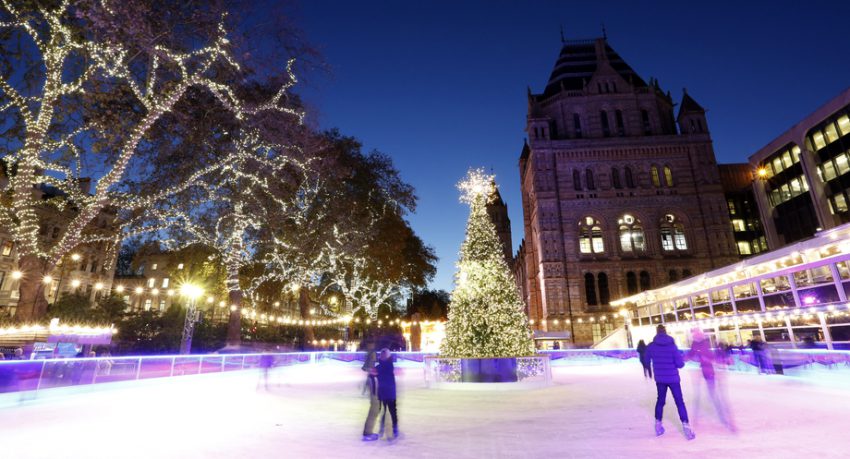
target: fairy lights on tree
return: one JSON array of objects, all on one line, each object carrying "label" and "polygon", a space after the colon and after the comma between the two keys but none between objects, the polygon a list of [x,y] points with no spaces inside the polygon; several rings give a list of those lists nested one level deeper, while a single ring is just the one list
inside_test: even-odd
[{"label": "fairy lights on tree", "polygon": [[526,356],[535,353],[527,318],[522,311],[523,306],[510,271],[504,259],[503,251],[495,227],[487,213],[486,207],[495,190],[494,176],[485,174],[482,169],[474,169],[457,185],[461,192],[461,201],[470,205],[470,214],[467,225],[465,241],[462,246],[449,309],[446,337],[441,347],[441,355],[458,358],[482,358]]},{"label": "fairy lights on tree", "polygon": [[[146,137],[158,121],[171,112],[190,90],[205,90],[238,119],[269,111],[288,113],[301,120],[302,114],[279,103],[295,80],[288,63],[289,81],[266,103],[251,105],[242,102],[225,76],[243,71],[232,56],[223,17],[205,45],[183,50],[160,44],[142,44],[129,42],[137,8],[144,9],[146,5],[136,2],[87,1],[72,5],[67,0],[56,3],[29,2],[24,7],[8,0],[0,0],[0,28],[9,40],[16,38],[25,42],[22,47],[42,73],[40,78],[9,71],[0,76],[0,111],[16,124],[17,138],[6,144],[20,144],[3,155],[8,180],[0,182],[0,192],[8,196],[8,204],[0,207],[0,226],[8,231],[14,241],[22,274],[18,315],[23,321],[38,318],[46,311],[42,280],[66,254],[86,242],[91,224],[104,210],[112,208],[139,214],[165,197],[185,190],[198,176],[176,183],[152,196],[135,195],[121,186]],[[56,239],[39,238],[39,229],[45,214],[72,208],[71,220]],[[61,199],[41,200],[44,187],[56,190]],[[97,181],[90,195],[79,186],[89,176]],[[116,123],[104,123],[99,116],[117,109]],[[90,147],[104,143],[104,153],[93,159]],[[229,166],[220,164],[198,172],[203,175]],[[84,113],[87,107],[97,113],[92,117]],[[105,141],[104,132],[113,135]]]}]

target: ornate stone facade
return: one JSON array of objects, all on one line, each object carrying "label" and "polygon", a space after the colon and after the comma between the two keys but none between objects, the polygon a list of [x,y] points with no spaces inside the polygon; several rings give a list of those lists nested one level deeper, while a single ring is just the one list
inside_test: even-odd
[{"label": "ornate stone facade", "polygon": [[527,142],[523,147],[519,161],[525,238],[514,264],[519,283],[536,331],[567,331],[579,347],[594,343],[614,329],[611,301],[643,290],[647,290],[736,261],[737,252],[704,109],[685,92],[675,119],[673,99],[652,80],[647,83],[630,68],[604,39],[565,42],[543,94],[528,94]]}]

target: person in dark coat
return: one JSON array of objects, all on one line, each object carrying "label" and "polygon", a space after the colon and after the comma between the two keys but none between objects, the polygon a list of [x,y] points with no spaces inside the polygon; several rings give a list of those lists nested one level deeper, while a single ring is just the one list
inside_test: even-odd
[{"label": "person in dark coat", "polygon": [[377,372],[378,388],[378,396],[384,410],[381,421],[381,432],[383,432],[384,420],[384,416],[388,410],[392,420],[393,438],[398,438],[398,421],[396,401],[396,385],[392,355],[389,349],[385,348],[381,350],[376,368]]},{"label": "person in dark coat", "polygon": [[662,435],[665,431],[662,424],[662,417],[668,388],[673,396],[686,438],[692,440],[695,436],[689,424],[688,414],[684,402],[681,388],[679,370],[684,367],[684,361],[681,353],[678,349],[673,338],[667,335],[665,325],[658,325],[656,336],[647,348],[647,358],[652,365],[657,388],[657,401],[655,407],[655,429],[658,436]]},{"label": "person in dark coat", "polygon": [[648,379],[652,379],[652,370],[648,360],[646,352],[647,346],[644,341],[645,340],[640,340],[636,348],[636,352],[638,353],[639,359],[644,371],[644,376]]},{"label": "person in dark coat", "polygon": [[378,440],[379,435],[374,432],[374,426],[379,414],[381,410],[381,402],[378,397],[378,392],[377,369],[375,368],[376,358],[374,348],[374,344],[371,340],[367,345],[367,350],[366,359],[362,368],[367,374],[367,378],[364,387],[364,391],[368,392],[370,401],[370,406],[364,428],[362,441],[373,441]]}]

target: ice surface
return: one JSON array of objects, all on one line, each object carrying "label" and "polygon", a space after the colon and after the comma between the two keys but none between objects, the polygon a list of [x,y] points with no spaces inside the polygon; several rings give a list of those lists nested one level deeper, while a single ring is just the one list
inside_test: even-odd
[{"label": "ice surface", "polygon": [[638,363],[631,362],[613,365],[553,367],[554,386],[525,392],[462,392],[425,389],[421,368],[403,368],[399,377],[399,413],[402,438],[393,444],[383,440],[366,444],[360,440],[368,405],[359,388],[364,376],[356,364],[333,363],[277,369],[270,378],[270,389],[257,388],[258,372],[195,376],[123,384],[98,390],[27,401],[19,406],[0,408],[0,458],[269,458],[432,457],[436,458],[537,457],[701,457],[720,458],[847,457],[850,445],[848,413],[850,409],[850,381],[832,378],[830,385],[809,379],[747,373],[724,373],[730,405],[739,431],[733,434],[720,424],[703,388],[699,410],[694,402],[699,373],[691,368],[684,373],[683,388],[697,438],[690,442],[684,440],[671,398],[665,408],[665,435],[656,439],[653,427],[654,383],[644,380]]}]

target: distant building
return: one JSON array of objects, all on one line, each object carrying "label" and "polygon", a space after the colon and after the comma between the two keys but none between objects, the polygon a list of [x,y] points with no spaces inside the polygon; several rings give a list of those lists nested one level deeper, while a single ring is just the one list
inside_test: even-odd
[{"label": "distant building", "polygon": [[[44,293],[48,303],[52,303],[65,294],[75,292],[85,294],[93,302],[110,291],[115,268],[116,251],[113,244],[103,242],[81,245],[66,256],[50,275],[50,282],[45,283]],[[17,249],[8,229],[0,227],[0,314],[12,316],[16,313],[19,298],[18,259]],[[62,209],[39,209],[39,236],[45,244],[51,244],[60,238],[65,228],[77,214],[73,206],[67,206]],[[117,231],[115,209],[107,208],[98,214],[89,226],[101,229]],[[43,200],[64,197],[56,188],[43,185],[32,188],[35,198]],[[89,194],[90,180],[84,179],[79,181],[82,191]],[[7,181],[5,164],[0,163],[0,181]]]},{"label": "distant building", "polygon": [[487,206],[487,212],[496,228],[497,234],[501,242],[506,261],[511,265],[513,258],[513,251],[510,218],[508,216],[508,210],[507,205],[503,200],[497,188],[492,196],[490,202]]},{"label": "distant building", "polygon": [[850,90],[847,89],[772,141],[749,158],[751,166],[758,171],[755,183],[755,193],[765,230],[768,246],[773,249],[813,236],[816,232],[829,229],[850,220]]},{"label": "distant building", "polygon": [[767,243],[761,223],[753,186],[754,170],[750,164],[719,164],[720,177],[726,198],[730,219],[738,253],[742,257],[747,257],[768,250]]},{"label": "distant building", "polygon": [[543,93],[528,94],[527,143],[523,146],[519,161],[525,236],[514,267],[533,327],[539,335],[560,331],[577,345],[592,345],[614,330],[615,311],[609,305],[613,300],[663,285],[737,261],[738,254],[704,109],[685,92],[676,114],[673,99],[653,80],[645,81],[617,54],[605,39],[565,42]]}]

